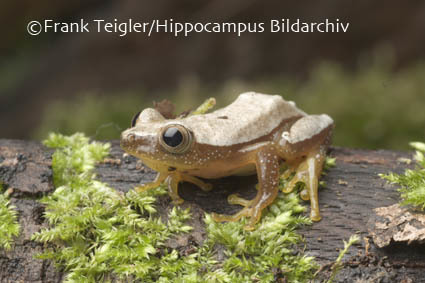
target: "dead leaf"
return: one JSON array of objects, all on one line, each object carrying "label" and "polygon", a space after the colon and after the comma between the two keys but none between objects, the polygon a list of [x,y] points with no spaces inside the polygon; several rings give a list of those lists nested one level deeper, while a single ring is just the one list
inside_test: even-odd
[{"label": "dead leaf", "polygon": [[399,203],[391,206],[376,208],[375,210],[375,215],[371,216],[368,222],[368,228],[369,232],[372,236],[374,243],[381,248],[385,247],[391,244],[391,242],[404,242],[408,244],[415,243],[425,243],[425,213],[409,211],[406,207],[400,207]]},{"label": "dead leaf", "polygon": [[167,119],[173,119],[177,116],[174,114],[175,108],[174,104],[170,101],[166,99],[164,99],[160,102],[157,102],[153,101],[154,108],[163,116]]}]

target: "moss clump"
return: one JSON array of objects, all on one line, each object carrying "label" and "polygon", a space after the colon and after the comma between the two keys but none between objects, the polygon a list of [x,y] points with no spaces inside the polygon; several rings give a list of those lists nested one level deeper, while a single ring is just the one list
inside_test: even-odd
[{"label": "moss clump", "polygon": [[404,205],[411,205],[422,210],[425,210],[425,159],[424,155],[425,151],[425,143],[417,142],[413,142],[409,144],[416,150],[415,158],[417,162],[417,166],[414,170],[408,169],[402,174],[397,174],[393,173],[387,174],[380,174],[381,177],[385,179],[394,184],[400,185],[400,188],[397,190],[401,193],[402,203]]},{"label": "moss clump", "polygon": [[190,217],[190,211],[175,207],[169,211],[166,224],[156,213],[155,204],[156,196],[167,193],[163,186],[140,194],[132,190],[126,194],[122,194],[95,179],[93,171],[95,163],[102,160],[108,153],[109,145],[94,142],[90,143],[81,133],[68,137],[52,134],[44,144],[57,149],[53,156],[52,168],[57,189],[53,194],[42,199],[46,207],[45,215],[50,227],[32,235],[34,240],[52,244],[48,250],[38,256],[41,258],[53,260],[56,264],[67,272],[66,282],[94,282],[117,279],[126,280],[140,280],[144,282],[249,282],[253,281],[274,282],[277,276],[284,277],[291,282],[304,282],[311,278],[317,267],[312,257],[300,255],[293,250],[294,245],[302,238],[294,231],[298,226],[311,222],[308,218],[296,216],[305,209],[299,203],[296,194],[280,195],[264,216],[255,231],[249,232],[243,229],[246,220],[232,223],[215,223],[208,214],[205,218],[207,237],[201,246],[197,246],[187,255],[166,247],[164,243],[170,238],[179,233],[186,233],[193,228],[183,223]]},{"label": "moss clump", "polygon": [[[271,206],[269,210],[262,218],[260,223],[255,230],[251,232],[244,230],[245,219],[239,222],[219,223],[212,220],[210,216],[206,215],[206,222],[208,235],[207,246],[219,245],[223,247],[226,258],[221,264],[220,268],[208,274],[212,278],[221,274],[226,275],[227,282],[275,282],[277,277],[281,276],[290,282],[304,282],[311,278],[317,266],[314,262],[314,258],[294,253],[293,246],[302,239],[294,230],[300,225],[310,223],[310,219],[295,215],[304,211],[304,207],[300,206],[297,194],[293,193],[286,195],[281,192],[275,201]],[[274,275],[272,269],[277,271]]]},{"label": "moss clump", "polygon": [[20,227],[17,218],[17,213],[14,206],[9,203],[8,197],[8,193],[3,191],[3,185],[0,181],[0,249],[9,250],[13,241],[13,237],[19,236],[19,231]]}]

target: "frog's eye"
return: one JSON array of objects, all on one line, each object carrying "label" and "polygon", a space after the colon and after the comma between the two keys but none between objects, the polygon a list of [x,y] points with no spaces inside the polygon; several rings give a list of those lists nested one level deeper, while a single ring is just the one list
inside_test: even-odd
[{"label": "frog's eye", "polygon": [[162,147],[167,151],[171,153],[181,154],[185,152],[189,149],[192,142],[192,136],[189,130],[184,127],[185,126],[175,124],[171,124],[163,128],[159,137],[159,141]]},{"label": "frog's eye", "polygon": [[131,127],[134,127],[136,124],[137,120],[141,113],[141,111],[138,112],[138,113],[133,116],[131,123]]}]

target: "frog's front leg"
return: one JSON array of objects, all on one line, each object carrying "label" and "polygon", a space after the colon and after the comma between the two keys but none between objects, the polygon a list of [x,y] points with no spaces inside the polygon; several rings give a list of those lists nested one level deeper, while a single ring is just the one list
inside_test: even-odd
[{"label": "frog's front leg", "polygon": [[244,208],[234,215],[226,215],[212,214],[213,218],[217,221],[237,221],[243,216],[251,217],[250,218],[249,222],[245,229],[250,230],[254,229],[255,224],[260,220],[262,210],[274,201],[278,193],[279,167],[279,161],[276,153],[271,146],[270,148],[264,147],[266,148],[260,150],[256,155],[255,164],[256,164],[257,176],[259,181],[257,193],[256,197],[252,200],[246,200],[236,196],[234,196],[229,199],[231,203],[237,203],[245,206]]},{"label": "frog's front leg", "polygon": [[139,186],[135,187],[135,190],[140,193],[148,190],[151,189],[159,187],[162,183],[167,177],[168,176],[168,172],[164,173],[165,172],[158,172],[158,173],[153,181],[149,183],[143,184]]},{"label": "frog's front leg", "polygon": [[169,194],[175,204],[180,204],[184,202],[184,201],[178,194],[178,187],[179,183],[181,180],[181,175],[177,172],[174,173],[169,175],[166,180],[168,187]]}]

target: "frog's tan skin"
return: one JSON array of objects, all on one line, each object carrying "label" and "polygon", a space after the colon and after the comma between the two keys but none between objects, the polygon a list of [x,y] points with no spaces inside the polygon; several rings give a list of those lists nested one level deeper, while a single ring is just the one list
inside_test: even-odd
[{"label": "frog's tan skin", "polygon": [[[242,205],[244,208],[234,215],[212,215],[216,221],[236,221],[243,216],[251,217],[246,229],[253,229],[261,216],[261,211],[274,201],[278,193],[279,171],[281,163],[287,163],[288,169],[283,176],[295,175],[284,189],[285,193],[292,191],[297,182],[304,182],[306,186],[301,193],[302,198],[311,202],[311,220],[320,221],[318,198],[318,179],[321,173],[327,148],[330,143],[332,130],[334,126],[333,121],[328,115],[308,115],[296,107],[294,103],[283,100],[281,96],[250,92],[241,94],[232,104],[208,114],[190,116],[183,119],[167,120],[156,110],[147,108],[139,116],[132,127],[121,134],[121,146],[126,152],[139,158],[147,165],[158,172],[156,179],[150,183],[141,185],[137,190],[142,191],[157,187],[164,181],[168,182],[169,194],[176,203],[184,202],[178,195],[178,184],[184,181],[193,183],[205,190],[210,190],[212,186],[198,178],[210,179],[239,174],[257,174],[259,182],[257,196],[250,201],[231,194],[229,203]],[[178,145],[169,146],[164,142],[163,133],[169,128],[176,128],[183,135],[184,141]]]}]

